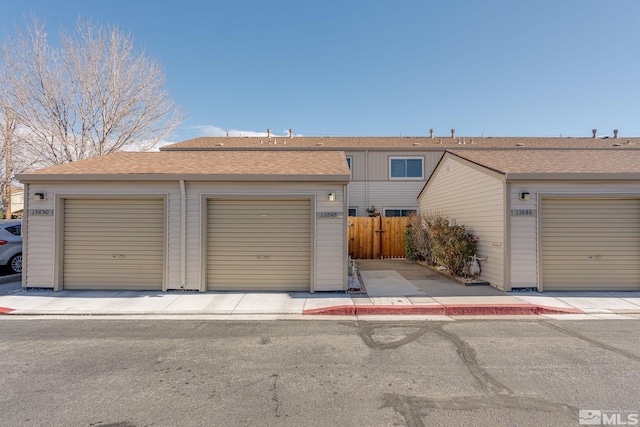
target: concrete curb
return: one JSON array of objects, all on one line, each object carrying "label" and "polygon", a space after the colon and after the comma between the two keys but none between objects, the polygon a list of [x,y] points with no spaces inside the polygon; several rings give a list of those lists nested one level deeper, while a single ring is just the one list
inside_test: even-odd
[{"label": "concrete curb", "polygon": [[4,284],[8,283],[19,282],[22,280],[21,273],[17,273],[19,274],[14,274],[0,277],[0,284]]},{"label": "concrete curb", "polygon": [[550,314],[585,314],[582,310],[571,308],[562,308],[528,304],[496,304],[492,305],[474,304],[459,304],[455,305],[436,305],[432,306],[416,305],[346,305],[304,310],[302,314],[309,315],[420,315],[439,315],[450,316],[473,315],[527,315]]},{"label": "concrete curb", "polygon": [[[517,315],[564,314],[585,314],[582,310],[571,308],[561,308],[530,304],[451,304],[447,305],[343,305],[303,310],[301,315],[322,315],[347,316],[370,315],[438,315],[442,316]],[[158,311],[109,312],[77,311],[73,312],[38,310],[18,310],[0,306],[0,315],[27,316],[44,316],[67,315],[90,316],[116,316],[155,315],[176,315],[180,316],[189,315],[213,315],[232,316],[235,314],[227,311],[221,312],[191,311],[170,312]],[[294,315],[300,313],[280,312],[267,312],[263,313],[238,313],[234,315]]]}]

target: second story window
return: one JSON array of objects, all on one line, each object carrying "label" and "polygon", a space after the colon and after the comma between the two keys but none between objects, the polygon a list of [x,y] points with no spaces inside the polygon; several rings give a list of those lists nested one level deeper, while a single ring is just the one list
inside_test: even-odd
[{"label": "second story window", "polygon": [[389,160],[389,175],[390,179],[424,179],[423,166],[423,157],[391,157]]}]

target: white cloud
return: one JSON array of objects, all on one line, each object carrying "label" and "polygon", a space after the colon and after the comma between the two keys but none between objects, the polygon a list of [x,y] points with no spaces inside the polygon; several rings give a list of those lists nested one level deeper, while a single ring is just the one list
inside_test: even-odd
[{"label": "white cloud", "polygon": [[[266,131],[262,132],[247,130],[229,129],[225,129],[212,125],[198,125],[189,127],[190,130],[197,131],[198,135],[203,137],[210,136],[218,137],[227,135],[231,137],[265,137],[268,135]],[[287,129],[282,131],[282,136],[289,136],[289,130]],[[272,136],[276,136],[276,132],[272,132]],[[296,134],[293,136],[303,136],[300,134]]]},{"label": "white cloud", "polygon": [[267,136],[267,132],[259,132],[247,130],[227,129],[223,129],[219,127],[211,125],[197,125],[190,128],[199,131],[199,136],[226,136],[228,131],[228,136],[236,137],[241,136],[247,136],[254,137]]}]

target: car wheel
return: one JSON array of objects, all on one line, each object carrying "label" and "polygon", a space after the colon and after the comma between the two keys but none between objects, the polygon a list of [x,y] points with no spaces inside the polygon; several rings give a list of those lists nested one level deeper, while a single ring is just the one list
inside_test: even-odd
[{"label": "car wheel", "polygon": [[21,253],[14,255],[9,261],[8,266],[10,270],[14,273],[21,273],[22,271],[22,254]]}]

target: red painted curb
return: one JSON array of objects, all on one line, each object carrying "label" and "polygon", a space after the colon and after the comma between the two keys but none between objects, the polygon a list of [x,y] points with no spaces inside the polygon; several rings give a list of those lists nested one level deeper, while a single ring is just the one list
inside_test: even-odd
[{"label": "red painted curb", "polygon": [[448,305],[435,305],[431,306],[425,305],[346,305],[304,310],[302,314],[319,315],[446,315],[451,316],[474,315],[526,315],[549,314],[583,314],[582,310],[571,308],[562,308],[543,306],[528,304],[496,304],[492,305],[474,304],[452,304]]},{"label": "red painted curb", "polygon": [[388,314],[395,315],[445,315],[445,307],[441,305],[431,305],[433,306],[425,305],[360,305],[356,307],[356,315],[384,315]]},{"label": "red painted curb", "polygon": [[0,315],[5,315],[10,313],[16,310],[11,308],[0,307]]}]

